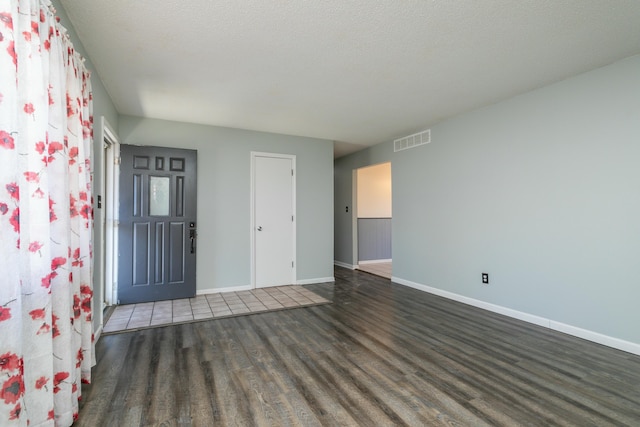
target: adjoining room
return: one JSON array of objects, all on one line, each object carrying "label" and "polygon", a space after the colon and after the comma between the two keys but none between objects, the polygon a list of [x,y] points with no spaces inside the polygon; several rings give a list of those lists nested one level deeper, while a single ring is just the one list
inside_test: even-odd
[{"label": "adjoining room", "polygon": [[357,194],[356,198],[357,236],[358,269],[373,274],[391,279],[392,269],[392,201],[391,162],[357,169]]}]

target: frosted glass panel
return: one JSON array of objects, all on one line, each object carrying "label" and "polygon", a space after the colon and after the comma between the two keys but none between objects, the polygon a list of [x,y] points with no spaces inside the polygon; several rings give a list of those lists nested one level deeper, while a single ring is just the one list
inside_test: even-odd
[{"label": "frosted glass panel", "polygon": [[158,177],[150,176],[150,207],[149,214],[152,216],[168,216],[170,212],[170,200],[169,196],[170,192],[170,177]]}]

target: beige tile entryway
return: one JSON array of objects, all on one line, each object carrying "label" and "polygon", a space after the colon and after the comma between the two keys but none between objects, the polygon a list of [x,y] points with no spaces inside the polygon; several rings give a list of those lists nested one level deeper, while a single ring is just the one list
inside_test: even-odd
[{"label": "beige tile entryway", "polygon": [[235,292],[218,293],[198,296],[193,298],[125,305],[117,306],[106,323],[102,333],[106,334],[192,321],[218,318],[276,310],[308,306],[332,302],[299,285],[290,285]]}]

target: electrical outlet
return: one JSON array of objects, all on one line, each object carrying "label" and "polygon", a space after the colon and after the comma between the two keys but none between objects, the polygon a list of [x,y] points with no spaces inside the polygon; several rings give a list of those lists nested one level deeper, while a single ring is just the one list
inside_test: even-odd
[{"label": "electrical outlet", "polygon": [[482,283],[485,284],[489,284],[489,274],[487,273],[482,273]]}]

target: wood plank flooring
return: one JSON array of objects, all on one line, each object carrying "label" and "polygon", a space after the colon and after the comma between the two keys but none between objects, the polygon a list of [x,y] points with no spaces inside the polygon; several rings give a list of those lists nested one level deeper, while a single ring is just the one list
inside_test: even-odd
[{"label": "wood plank flooring", "polygon": [[640,426],[640,357],[414,290],[365,273],[336,268],[336,284],[306,286],[319,294],[332,292],[333,304],[157,328],[102,337],[97,344],[97,360],[92,385],[83,386],[83,402],[77,426],[400,426],[456,425],[461,426],[570,426]]}]

